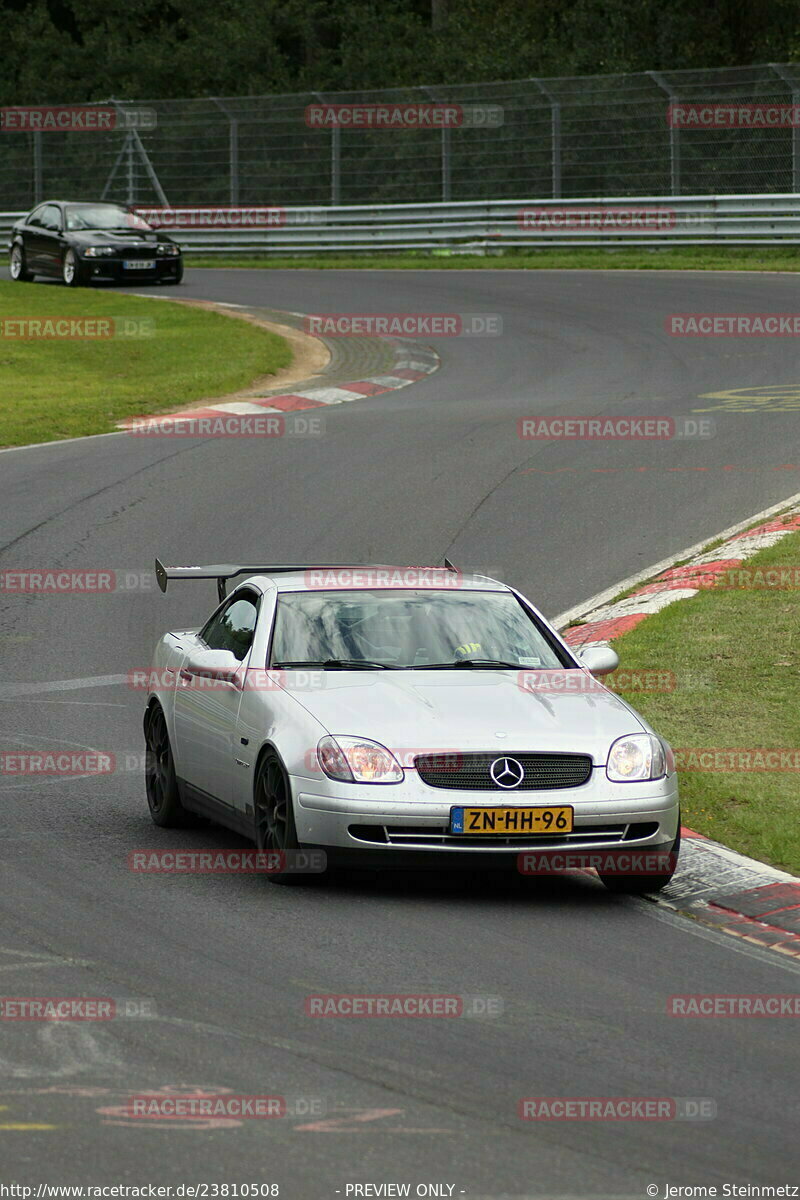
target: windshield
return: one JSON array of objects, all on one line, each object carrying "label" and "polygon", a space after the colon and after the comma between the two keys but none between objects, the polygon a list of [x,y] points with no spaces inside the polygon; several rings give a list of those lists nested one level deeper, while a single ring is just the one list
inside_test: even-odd
[{"label": "windshield", "polygon": [[341,591],[283,593],[278,598],[271,659],[271,666],[365,666],[395,668],[456,667],[460,664],[499,664],[514,668],[556,668],[571,664],[562,659],[513,594],[481,591],[448,592],[435,590]]},{"label": "windshield", "polygon": [[149,231],[152,227],[142,218],[120,205],[99,203],[71,205],[66,207],[66,227],[67,231],[129,229]]}]

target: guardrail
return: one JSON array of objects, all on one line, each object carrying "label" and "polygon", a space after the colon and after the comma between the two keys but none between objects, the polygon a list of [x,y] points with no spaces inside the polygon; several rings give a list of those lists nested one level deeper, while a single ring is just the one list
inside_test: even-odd
[{"label": "guardrail", "polygon": [[[258,210],[244,206],[235,210],[234,226],[198,228],[198,213],[209,213],[208,223],[233,210],[227,205],[192,208],[192,225],[178,223],[186,210],[175,205],[160,224],[187,252],[209,254],[314,254],[414,250],[449,250],[456,253],[501,253],[508,249],[532,249],[570,245],[604,247],[726,244],[731,245],[800,245],[800,194],[580,199],[576,200],[521,200],[335,207],[272,207],[271,213],[280,224],[258,227]],[[21,213],[0,213],[0,240],[5,244],[11,226]]]}]

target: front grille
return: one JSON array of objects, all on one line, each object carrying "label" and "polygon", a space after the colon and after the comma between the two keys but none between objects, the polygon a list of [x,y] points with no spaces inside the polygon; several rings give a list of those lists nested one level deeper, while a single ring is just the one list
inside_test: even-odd
[{"label": "front grille", "polygon": [[[414,762],[421,781],[431,787],[452,790],[494,791],[498,793],[537,790],[554,790],[579,787],[590,778],[593,760],[587,755],[563,753],[469,753],[449,752],[445,754],[418,756]],[[524,773],[521,781],[516,787],[506,788],[497,784],[490,773],[491,765],[507,758],[519,764]]]},{"label": "front grille", "polygon": [[347,830],[354,839],[375,844],[456,847],[462,849],[488,847],[500,848],[508,846],[544,848],[548,846],[615,845],[628,839],[628,830],[636,827],[619,824],[576,826],[571,833],[550,835],[542,834],[496,834],[478,837],[449,834],[449,826],[374,826],[353,824]]}]

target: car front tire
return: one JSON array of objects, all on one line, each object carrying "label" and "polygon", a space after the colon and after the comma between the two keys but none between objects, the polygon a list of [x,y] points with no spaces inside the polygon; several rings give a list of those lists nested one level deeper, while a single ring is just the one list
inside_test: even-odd
[{"label": "car front tire", "polygon": [[144,728],[146,749],[145,760],[145,782],[147,799],[151,817],[155,825],[166,828],[183,827],[194,824],[194,819],[183,807],[180,800],[177,780],[165,716],[159,704],[153,704],[146,714]]},{"label": "car front tire", "polygon": [[11,248],[9,268],[12,281],[23,282],[31,282],[34,278],[34,274],[27,270],[24,248],[21,244],[16,244]]},{"label": "car front tire", "polygon": [[[298,841],[294,817],[291,785],[287,771],[277,753],[269,748],[262,756],[259,762],[254,783],[254,840],[259,852],[286,854],[289,859],[302,849]],[[299,885],[309,882],[311,874],[300,871],[293,873],[291,869],[287,871],[272,870],[266,873],[270,883],[281,885]]]},{"label": "car front tire", "polygon": [[184,266],[182,261],[178,265],[176,273],[174,276],[167,277],[163,280],[165,284],[176,286],[182,282],[184,274]]},{"label": "car front tire", "polygon": [[66,286],[77,287],[86,285],[87,281],[87,275],[84,267],[75,251],[71,249],[67,249],[62,262],[62,281]]},{"label": "car front tire", "polygon": [[598,872],[600,879],[608,890],[619,894],[644,895],[659,892],[669,884],[673,877],[677,864],[680,847],[681,837],[679,825],[676,837],[669,852],[672,868],[669,872],[661,874],[608,874]]}]

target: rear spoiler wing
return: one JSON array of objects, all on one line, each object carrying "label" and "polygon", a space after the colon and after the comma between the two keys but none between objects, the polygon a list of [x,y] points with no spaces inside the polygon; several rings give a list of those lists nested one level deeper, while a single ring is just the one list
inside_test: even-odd
[{"label": "rear spoiler wing", "polygon": [[[306,564],[258,564],[245,566],[233,564],[223,564],[200,566],[164,566],[157,557],[155,563],[156,580],[161,591],[165,594],[170,580],[201,580],[212,579],[216,580],[219,600],[223,601],[226,596],[226,585],[229,580],[244,574],[252,575],[261,573],[270,574],[309,570],[330,570],[341,569],[342,564],[316,564],[310,566]],[[367,567],[373,569],[392,569],[388,564],[359,564],[359,567]],[[455,568],[446,557],[444,563],[445,569],[455,572]]]}]

